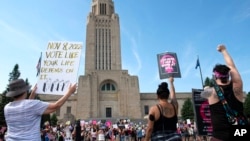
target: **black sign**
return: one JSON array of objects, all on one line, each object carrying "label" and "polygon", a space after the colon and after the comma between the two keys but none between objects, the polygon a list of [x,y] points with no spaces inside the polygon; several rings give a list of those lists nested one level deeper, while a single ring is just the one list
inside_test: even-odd
[{"label": "black sign", "polygon": [[198,132],[199,135],[212,135],[212,128],[209,105],[207,99],[201,97],[200,94],[203,90],[201,89],[192,89],[192,96],[195,115],[196,125]]},{"label": "black sign", "polygon": [[162,79],[167,78],[171,76],[175,77],[179,77],[180,79],[181,75],[181,74],[178,61],[176,53],[166,52],[167,53],[158,54],[157,57],[158,64],[159,70],[160,79]]}]

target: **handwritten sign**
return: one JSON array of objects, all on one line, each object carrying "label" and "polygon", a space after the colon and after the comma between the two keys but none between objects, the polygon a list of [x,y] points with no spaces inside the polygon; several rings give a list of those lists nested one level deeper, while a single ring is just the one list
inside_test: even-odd
[{"label": "handwritten sign", "polygon": [[176,53],[169,52],[165,52],[167,53],[157,54],[158,65],[159,69],[160,80],[161,79],[167,78],[171,76],[176,77],[181,77],[181,73],[179,67],[178,59]]},{"label": "handwritten sign", "polygon": [[38,88],[36,92],[40,94],[45,94],[64,95],[68,89],[69,85],[77,82],[77,76],[80,60],[82,48],[82,43],[80,42],[62,42],[58,41],[60,42],[49,42],[47,46],[47,49],[45,53],[43,53],[42,58],[40,72],[37,85]]},{"label": "handwritten sign", "polygon": [[209,106],[207,99],[201,97],[200,95],[203,90],[201,89],[192,89],[192,94],[193,104],[195,112],[195,117],[198,130],[198,134],[201,135],[212,135],[212,129],[211,118]]}]

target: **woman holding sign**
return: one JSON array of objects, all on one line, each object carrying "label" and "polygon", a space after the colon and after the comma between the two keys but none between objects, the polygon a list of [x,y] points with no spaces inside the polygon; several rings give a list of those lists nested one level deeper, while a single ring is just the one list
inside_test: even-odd
[{"label": "woman holding sign", "polygon": [[53,103],[44,102],[39,100],[35,100],[34,98],[37,87],[35,86],[31,93],[29,99],[26,99],[27,95],[27,91],[29,91],[31,87],[31,86],[27,85],[23,79],[19,79],[11,81],[8,86],[9,90],[5,96],[13,98],[13,102],[8,103],[4,108],[4,112],[7,125],[7,131],[6,140],[9,141],[22,141],[26,140],[33,141],[37,141],[41,140],[40,130],[40,126],[41,118],[43,114],[49,114],[54,112],[63,105],[68,98],[76,91],[76,84],[70,86],[68,90],[65,95],[60,98],[60,99]]},{"label": "woman holding sign", "polygon": [[[157,105],[151,107],[149,113],[148,123],[145,140],[147,141],[151,140],[152,141],[166,140],[171,141],[181,141],[181,135],[177,133],[177,124],[178,120],[177,116],[178,112],[178,105],[175,94],[174,81],[174,77],[169,77],[170,91],[168,87],[168,83],[164,82],[161,83],[158,87],[157,91],[157,95],[159,102]],[[168,100],[170,97],[170,103]]]}]

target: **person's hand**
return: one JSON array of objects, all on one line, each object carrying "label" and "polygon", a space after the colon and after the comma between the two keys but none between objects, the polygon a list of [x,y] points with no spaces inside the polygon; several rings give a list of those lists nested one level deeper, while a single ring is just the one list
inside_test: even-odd
[{"label": "person's hand", "polygon": [[35,93],[37,89],[37,85],[36,83],[31,92],[31,94],[37,94]]},{"label": "person's hand", "polygon": [[29,96],[29,99],[34,99],[36,94],[37,87],[37,83],[32,90]]},{"label": "person's hand", "polygon": [[73,86],[71,83],[68,90],[70,94],[73,94],[76,90],[77,86],[76,82]]},{"label": "person's hand", "polygon": [[173,76],[169,77],[169,82],[172,83],[174,82],[174,78],[172,77]]},{"label": "person's hand", "polygon": [[220,52],[224,51],[225,49],[226,51],[226,46],[222,44],[220,44],[217,46],[217,50]]}]

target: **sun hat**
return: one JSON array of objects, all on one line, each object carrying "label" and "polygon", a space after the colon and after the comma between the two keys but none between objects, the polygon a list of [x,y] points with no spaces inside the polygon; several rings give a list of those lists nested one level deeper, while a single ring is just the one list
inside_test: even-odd
[{"label": "sun hat", "polygon": [[26,91],[27,91],[32,87],[29,85],[27,85],[23,79],[17,79],[12,81],[11,81],[8,86],[9,90],[6,95],[6,97],[14,97],[19,95],[25,92]]}]

